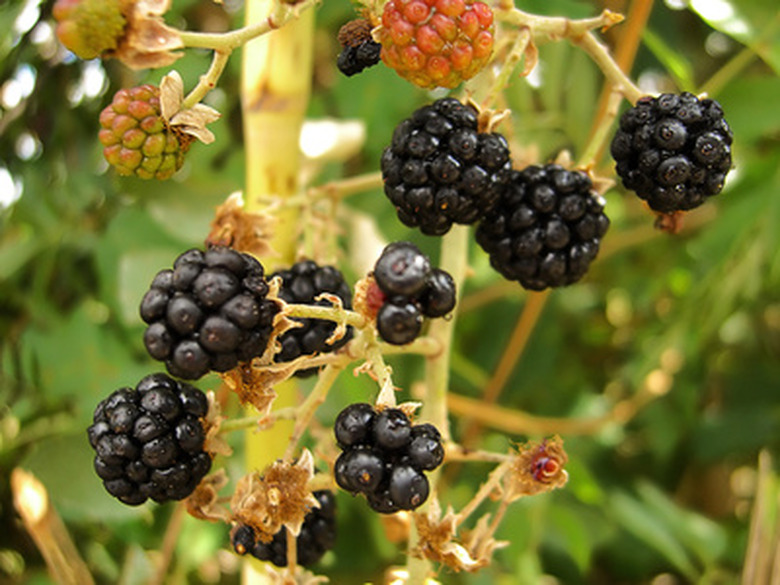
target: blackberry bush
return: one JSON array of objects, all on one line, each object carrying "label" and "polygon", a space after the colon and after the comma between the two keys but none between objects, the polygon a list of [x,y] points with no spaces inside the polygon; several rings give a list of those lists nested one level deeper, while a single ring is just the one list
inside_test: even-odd
[{"label": "blackberry bush", "polygon": [[168,372],[179,378],[196,379],[211,371],[224,372],[263,354],[270,338],[273,319],[278,311],[278,304],[266,298],[268,287],[262,265],[251,256],[225,247],[211,247],[204,252],[197,249],[187,250],[175,260],[173,268],[160,271],[154,278],[140,305],[140,315],[148,326],[144,334],[144,345],[152,358],[165,362]]},{"label": "blackberry bush", "polygon": [[150,498],[159,503],[183,499],[190,495],[212,466],[211,456],[204,450],[205,431],[203,422],[208,410],[208,399],[200,390],[160,373],[146,376],[133,388],[120,388],[99,403],[94,412],[93,423],[87,431],[90,444],[95,451],[94,468],[109,493],[124,503],[133,506],[140,505]]},{"label": "blackberry bush", "polygon": [[511,186],[504,193],[499,205],[483,219],[476,232],[476,240],[489,255],[491,265],[507,279],[517,281],[525,288],[535,290],[568,285],[581,279],[598,252],[601,240],[609,227],[609,220],[603,211],[604,202],[593,192],[591,179],[582,171],[569,171],[554,163],[543,166],[531,166],[522,171],[514,171]]},{"label": "blackberry bush", "polygon": [[611,142],[611,153],[616,162],[616,171],[626,188],[635,192],[654,210],[663,213],[688,210],[698,207],[711,197],[720,193],[732,164],[731,151],[732,133],[719,103],[711,99],[700,99],[691,93],[685,92],[679,95],[668,93],[655,97],[644,97],[622,115],[619,128]]},{"label": "blackberry bush", "polygon": [[477,110],[452,98],[442,98],[415,111],[413,115],[399,124],[394,131],[391,144],[382,153],[381,166],[385,194],[395,207],[400,221],[410,227],[417,227],[426,235],[442,235],[448,232],[453,224],[474,224],[496,204],[510,179],[511,166],[507,142],[501,134],[478,131]]}]

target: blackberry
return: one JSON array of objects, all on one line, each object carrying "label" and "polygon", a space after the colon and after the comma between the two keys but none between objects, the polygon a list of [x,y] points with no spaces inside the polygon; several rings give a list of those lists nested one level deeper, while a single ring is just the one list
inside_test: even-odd
[{"label": "blackberry", "polygon": [[374,40],[371,35],[371,24],[365,19],[355,19],[342,26],[338,34],[338,39],[342,49],[337,60],[337,66],[342,73],[347,76],[352,76],[361,72],[365,69],[376,65],[380,59],[381,45]]},{"label": "blackberry", "polygon": [[442,463],[444,452],[439,432],[430,424],[412,425],[407,415],[398,408],[387,408],[376,414],[370,405],[363,403],[348,405],[336,418],[335,431],[337,441],[343,450],[336,460],[334,467],[334,478],[340,487],[352,493],[364,495],[370,507],[378,513],[386,514],[417,508],[427,499],[430,487],[423,472],[433,470]]},{"label": "blackberry", "polygon": [[443,98],[419,109],[395,128],[391,144],[382,154],[381,165],[385,193],[395,207],[400,221],[410,227],[419,227],[423,234],[442,235],[450,229],[453,223],[474,224],[497,203],[510,178],[511,165],[507,142],[501,134],[478,132],[477,111],[453,98]]},{"label": "blackberry", "polygon": [[[320,266],[309,260],[304,260],[293,265],[290,269],[274,272],[268,279],[278,276],[283,280],[278,296],[287,303],[326,306],[332,306],[327,300],[314,300],[320,293],[328,293],[339,296],[345,309],[351,309],[351,291],[340,271],[332,266]],[[348,327],[345,336],[331,344],[326,342],[333,333],[337,324],[331,321],[301,318],[295,320],[301,322],[304,326],[289,330],[279,337],[282,349],[275,357],[276,362],[289,362],[303,355],[332,352],[344,346],[353,336],[353,327]],[[315,373],[315,369],[298,370],[295,374],[301,377]]]},{"label": "blackberry", "polygon": [[205,251],[193,249],[181,254],[174,263],[173,269],[161,270],[154,278],[140,305],[140,315],[148,326],[144,334],[144,343],[151,357],[164,362],[169,373],[182,379],[197,379],[211,370],[221,372],[232,369],[240,362],[248,361],[264,353],[270,337],[273,319],[278,310],[278,304],[266,298],[268,288],[262,265],[251,256],[225,247],[212,247]]},{"label": "blackberry", "polygon": [[399,345],[410,343],[418,336],[422,328],[423,316],[440,317],[450,312],[455,307],[456,293],[454,279],[447,273],[439,269],[432,269],[429,259],[412,243],[404,241],[389,244],[383,251],[376,263],[372,274],[377,286],[382,291],[383,303],[377,311],[376,318],[377,331],[382,339],[388,343]]},{"label": "blackberry", "polygon": [[[336,536],[336,502],[334,494],[329,489],[312,492],[320,504],[319,508],[312,508],[306,515],[296,542],[296,557],[299,565],[308,567],[319,561],[326,552],[334,547]],[[250,554],[261,561],[268,561],[279,567],[287,566],[287,537],[285,527],[276,533],[270,542],[263,542],[257,538],[253,528],[244,524],[239,524],[232,532],[231,541],[234,551],[240,555]]]},{"label": "blackberry", "polygon": [[520,171],[513,171],[512,183],[503,196],[500,205],[479,224],[476,233],[476,241],[489,255],[491,265],[507,279],[517,281],[527,289],[536,290],[567,285],[578,281],[585,273],[598,252],[601,240],[609,226],[609,220],[603,212],[603,202],[592,190],[592,181],[583,171],[568,171],[555,163],[542,166],[532,166]]},{"label": "blackberry", "polygon": [[622,115],[619,128],[611,142],[611,153],[616,162],[616,171],[626,188],[635,192],[654,210],[663,213],[694,209],[722,190],[726,175],[732,167],[731,148],[733,136],[719,103],[711,99],[700,99],[690,93],[664,94],[657,97],[644,97]]},{"label": "blackberry", "polygon": [[133,388],[120,388],[99,403],[94,412],[93,423],[87,430],[88,439],[96,454],[93,467],[109,493],[124,503],[130,505],[140,505],[150,498],[159,503],[187,498],[211,468],[211,457],[203,450],[205,435],[202,420],[208,412],[208,401],[201,391],[185,383],[180,383],[161,373],[146,376]]}]

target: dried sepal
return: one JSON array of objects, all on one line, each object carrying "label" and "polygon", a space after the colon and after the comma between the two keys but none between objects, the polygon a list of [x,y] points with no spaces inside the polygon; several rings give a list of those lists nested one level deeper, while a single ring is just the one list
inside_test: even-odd
[{"label": "dried sepal", "polygon": [[261,416],[267,416],[277,395],[273,388],[277,381],[278,374],[255,366],[251,363],[244,363],[229,371],[219,375],[231,391],[235,392],[242,404],[251,404]]},{"label": "dried sepal", "polygon": [[475,561],[473,570],[477,570],[490,564],[494,551],[503,548],[511,544],[507,541],[499,541],[493,538],[494,529],[489,522],[491,516],[487,514],[479,518],[473,530],[463,530],[461,539],[464,547],[468,552],[471,559]]},{"label": "dried sepal", "polygon": [[397,408],[401,410],[410,420],[414,418],[416,413],[422,406],[422,402],[412,401],[407,401],[397,405]]},{"label": "dried sepal", "polygon": [[569,458],[563,447],[563,440],[557,435],[539,442],[532,441],[520,446],[512,462],[504,484],[505,496],[510,502],[523,497],[543,493],[564,486],[568,479],[568,475],[564,467]]},{"label": "dried sepal", "polygon": [[226,201],[217,207],[215,216],[211,223],[211,230],[206,239],[206,244],[232,247],[239,251],[251,254],[257,257],[268,257],[271,252],[270,239],[272,234],[273,216],[263,213],[245,211],[243,199],[241,192],[236,192],[227,197]]},{"label": "dried sepal", "polygon": [[231,501],[234,521],[251,526],[260,540],[269,543],[275,535],[283,526],[298,536],[306,514],[312,509],[320,505],[313,495],[308,482],[314,477],[314,467],[313,458],[310,451],[304,449],[296,464],[278,461],[267,467],[262,475],[255,471],[243,477],[239,481]]},{"label": "dried sepal", "polygon": [[482,567],[478,560],[473,558],[465,546],[455,540],[457,535],[457,516],[450,507],[442,517],[440,504],[433,498],[427,512],[414,513],[414,520],[418,535],[418,543],[410,552],[416,557],[443,564],[457,572],[464,571],[475,571]]},{"label": "dried sepal", "polygon": [[[331,293],[323,292],[314,297],[314,301],[319,301],[324,300],[330,303],[332,307],[338,311],[345,311],[342,298],[337,295]],[[337,321],[333,332],[326,340],[327,344],[331,345],[342,339],[347,332],[347,324],[343,321]]]},{"label": "dried sepal", "polygon": [[227,456],[232,455],[232,450],[228,444],[221,436],[219,432],[221,424],[225,419],[221,414],[221,409],[213,391],[208,391],[207,396],[209,406],[208,411],[203,423],[205,433],[204,450],[213,455],[217,454]]},{"label": "dried sepal", "polygon": [[216,120],[222,115],[217,110],[203,104],[197,104],[189,108],[183,108],[184,94],[183,80],[178,72],[174,70],[162,78],[160,85],[160,98],[161,112],[163,117],[172,129],[188,136],[196,138],[207,145],[215,140],[214,134],[205,127]]},{"label": "dried sepal", "polygon": [[375,322],[379,310],[386,300],[386,296],[380,289],[372,275],[369,275],[359,280],[355,284],[352,302],[353,310],[364,316],[370,322]]},{"label": "dried sepal", "polygon": [[223,506],[219,504],[219,498],[218,493],[229,481],[226,473],[224,469],[219,469],[218,471],[204,478],[189,497],[185,501],[185,505],[188,513],[192,516],[198,519],[214,522],[229,522],[231,518],[230,511]]},{"label": "dried sepal", "polygon": [[267,563],[265,565],[267,580],[271,585],[320,585],[329,582],[328,577],[316,575],[311,572],[297,566],[293,574],[287,569],[278,569]]},{"label": "dried sepal", "polygon": [[161,17],[170,8],[171,0],[122,0],[123,9],[127,22],[125,33],[117,48],[109,54],[120,60],[129,67],[135,69],[157,68],[171,65],[184,54],[177,50],[185,48],[177,29],[167,26]]}]

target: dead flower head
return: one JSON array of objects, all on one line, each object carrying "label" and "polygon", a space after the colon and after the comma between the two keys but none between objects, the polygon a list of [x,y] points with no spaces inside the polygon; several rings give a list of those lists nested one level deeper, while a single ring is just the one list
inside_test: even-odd
[{"label": "dead flower head", "polygon": [[307,513],[319,505],[309,486],[309,482],[314,475],[313,457],[310,451],[304,450],[295,464],[278,461],[267,468],[261,476],[258,472],[249,473],[239,481],[231,501],[231,507],[234,520],[252,527],[261,541],[270,542],[275,534],[284,526],[297,536]]},{"label": "dead flower head", "polygon": [[272,233],[273,217],[269,214],[245,211],[243,199],[240,191],[230,195],[225,202],[217,207],[215,216],[211,223],[211,230],[205,242],[210,245],[228,246],[242,252],[248,253],[261,258],[271,254],[270,240]]},{"label": "dead flower head", "polygon": [[162,16],[170,9],[171,0],[121,0],[122,11],[127,21],[125,32],[116,49],[105,55],[117,58],[129,67],[135,69],[158,68],[170,65],[183,55],[178,50],[185,47],[177,31],[164,23]]},{"label": "dead flower head", "polygon": [[220,469],[215,473],[204,478],[194,491],[185,501],[187,512],[192,516],[198,519],[215,522],[229,522],[230,518],[230,512],[218,503],[218,493],[229,481],[224,469]]},{"label": "dead flower head", "polygon": [[200,103],[188,108],[183,108],[184,94],[184,88],[183,81],[179,73],[174,70],[163,77],[160,84],[160,104],[162,116],[170,128],[180,136],[180,143],[183,139],[191,141],[197,139],[207,145],[215,141],[215,135],[205,127],[220,118],[220,114],[217,110]]},{"label": "dead flower head", "polygon": [[458,541],[457,528],[458,517],[450,507],[442,517],[439,502],[433,499],[427,513],[414,513],[414,519],[420,541],[411,554],[425,559],[443,564],[455,571],[475,572],[489,565],[491,560],[493,551],[509,543],[493,540],[487,516],[480,519],[473,530],[464,531],[464,537]]},{"label": "dead flower head", "polygon": [[531,441],[523,445],[519,446],[506,479],[505,488],[510,501],[526,496],[538,494],[562,487],[568,481],[568,475],[564,467],[569,458],[563,447],[563,440],[557,435],[539,442]]}]

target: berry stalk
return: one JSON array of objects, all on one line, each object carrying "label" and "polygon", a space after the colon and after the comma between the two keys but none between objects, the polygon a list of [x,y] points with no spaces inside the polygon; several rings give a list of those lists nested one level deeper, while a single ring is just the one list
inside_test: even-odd
[{"label": "berry stalk", "polygon": [[[305,11],[300,17],[272,35],[265,35],[245,44],[242,56],[242,102],[245,142],[246,182],[244,194],[245,212],[263,212],[268,207],[262,200],[271,196],[284,199],[296,195],[299,189],[299,137],[310,93],[314,23],[313,11]],[[293,429],[293,420],[281,424],[277,421],[270,430],[262,433],[247,433],[247,469],[262,469],[284,453]],[[274,260],[291,265],[294,261],[299,212],[297,208],[287,206],[275,213],[275,225],[270,244],[277,254]],[[289,10],[273,0],[250,0],[245,5],[246,27],[277,27],[279,10]],[[244,566],[241,582],[245,585],[265,584],[269,580],[255,563],[248,562]],[[295,405],[294,381],[277,386],[279,396],[274,405],[276,409]]]}]

